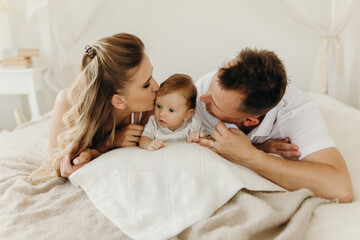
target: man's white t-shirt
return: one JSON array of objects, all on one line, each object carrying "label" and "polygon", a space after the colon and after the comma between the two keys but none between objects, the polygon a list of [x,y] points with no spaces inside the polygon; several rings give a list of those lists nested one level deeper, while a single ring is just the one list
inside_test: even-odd
[{"label": "man's white t-shirt", "polygon": [[186,141],[188,136],[191,132],[197,131],[201,131],[204,132],[201,121],[195,116],[194,116],[188,121],[183,123],[182,126],[177,129],[173,131],[167,128],[161,127],[161,126],[155,119],[154,115],[152,115],[149,119],[148,123],[145,125],[144,130],[142,134],[142,136],[146,136],[150,138],[150,139],[154,139],[157,138],[163,140],[164,142],[181,141]]},{"label": "man's white t-shirt", "polygon": [[[300,90],[292,86],[288,85],[285,93],[281,101],[272,109],[267,113],[261,123],[247,135],[250,141],[255,144],[262,143],[269,139],[282,139],[289,137],[292,144],[298,145],[301,153],[299,160],[314,152],[331,147],[335,147],[334,142],[329,134],[321,114],[316,104],[310,97]],[[219,120],[213,116],[206,110],[206,106],[199,98],[208,91],[212,78],[218,71],[214,71],[200,78],[196,83],[198,93],[197,102],[196,113],[202,122],[203,122],[204,129],[211,134]],[[237,125],[225,123],[226,128],[238,128]]]}]

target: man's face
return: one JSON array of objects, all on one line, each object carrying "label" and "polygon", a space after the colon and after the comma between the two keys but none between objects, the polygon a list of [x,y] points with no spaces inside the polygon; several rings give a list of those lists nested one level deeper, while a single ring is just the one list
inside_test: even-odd
[{"label": "man's face", "polygon": [[236,124],[239,127],[243,126],[243,122],[245,121],[248,116],[247,114],[239,111],[238,109],[245,99],[247,95],[242,94],[235,90],[228,90],[222,89],[219,83],[219,80],[216,74],[213,78],[210,85],[208,92],[200,96],[200,100],[206,104],[206,108],[208,112],[220,120],[224,122]]}]

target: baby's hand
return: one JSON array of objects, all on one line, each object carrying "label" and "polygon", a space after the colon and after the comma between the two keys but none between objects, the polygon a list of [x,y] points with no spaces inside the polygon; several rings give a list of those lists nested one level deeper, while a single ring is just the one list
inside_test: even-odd
[{"label": "baby's hand", "polygon": [[165,147],[164,142],[160,139],[155,139],[148,145],[147,149],[151,151],[154,151],[159,149]]},{"label": "baby's hand", "polygon": [[196,132],[191,132],[188,137],[187,140],[189,142],[196,142],[196,143],[200,142],[200,138],[201,138],[205,137],[205,133],[200,131],[194,131]]}]

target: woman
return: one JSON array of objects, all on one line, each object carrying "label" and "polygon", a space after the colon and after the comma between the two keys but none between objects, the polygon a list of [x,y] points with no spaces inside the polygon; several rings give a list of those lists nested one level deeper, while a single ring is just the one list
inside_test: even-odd
[{"label": "woman", "polygon": [[82,59],[82,68],[76,80],[71,88],[61,91],[56,98],[50,123],[49,152],[48,158],[41,167],[32,173],[30,180],[34,185],[58,177],[67,177],[92,159],[104,152],[116,147],[135,146],[137,145],[145,124],[153,111],[158,85],[152,76],[152,66],[148,57],[144,51],[144,45],[140,39],[133,35],[125,33],[121,33],[112,36],[100,39],[91,47],[87,46],[86,51]]}]

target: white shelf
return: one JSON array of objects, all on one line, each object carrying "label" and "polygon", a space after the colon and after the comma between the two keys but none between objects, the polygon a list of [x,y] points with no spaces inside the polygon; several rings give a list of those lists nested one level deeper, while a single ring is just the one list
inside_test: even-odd
[{"label": "white shelf", "polygon": [[14,69],[8,69],[0,68],[0,95],[27,95],[30,107],[32,118],[38,118],[40,115],[39,105],[37,97],[37,93],[45,87],[43,79],[43,75],[46,69],[45,67],[34,68]]}]

